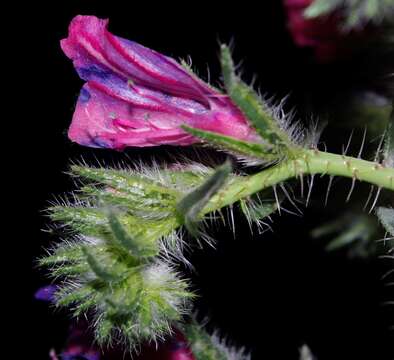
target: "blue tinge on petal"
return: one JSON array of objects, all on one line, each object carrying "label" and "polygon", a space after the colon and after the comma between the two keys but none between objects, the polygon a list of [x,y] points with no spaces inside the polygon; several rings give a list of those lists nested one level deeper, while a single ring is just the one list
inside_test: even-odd
[{"label": "blue tinge on petal", "polygon": [[92,79],[92,78],[104,80],[108,78],[108,77],[112,75],[112,71],[98,65],[94,64],[87,67],[80,67],[76,68],[77,73],[79,74],[80,78],[86,81],[88,81]]},{"label": "blue tinge on petal", "polygon": [[113,146],[114,145],[110,142],[103,139],[99,137],[94,137],[96,138],[92,138],[92,143],[97,147],[106,149],[107,148],[112,148]]},{"label": "blue tinge on petal", "polygon": [[88,102],[91,97],[91,95],[89,91],[87,89],[83,88],[82,88],[79,95],[78,100],[79,101],[83,103],[84,103]]}]

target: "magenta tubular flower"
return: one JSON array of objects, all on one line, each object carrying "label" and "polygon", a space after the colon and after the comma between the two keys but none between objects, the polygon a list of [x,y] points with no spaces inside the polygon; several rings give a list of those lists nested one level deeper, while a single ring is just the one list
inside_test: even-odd
[{"label": "magenta tubular flower", "polygon": [[70,139],[82,145],[119,149],[131,146],[143,147],[163,144],[188,145],[198,141],[179,127],[183,124],[245,140],[255,139],[255,134],[242,114],[229,98],[199,79],[174,60],[131,41],[113,35],[107,29],[107,21],[91,16],[76,16],[69,25],[69,36],[61,41],[61,46],[66,55],[71,59],[79,75],[86,83],[81,90],[69,132]]}]

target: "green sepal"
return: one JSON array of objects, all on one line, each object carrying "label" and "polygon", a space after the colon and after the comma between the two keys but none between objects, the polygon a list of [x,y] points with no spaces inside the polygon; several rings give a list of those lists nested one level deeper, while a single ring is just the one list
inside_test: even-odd
[{"label": "green sepal", "polygon": [[73,245],[67,244],[61,244],[54,249],[50,255],[47,255],[39,259],[38,262],[40,266],[52,266],[50,267],[61,265],[72,264],[76,263],[80,261],[83,255],[80,249],[80,247],[74,244]]},{"label": "green sepal", "polygon": [[236,74],[235,69],[234,63],[232,58],[230,49],[227,45],[223,44],[221,46],[221,54],[220,58],[221,62],[221,67],[224,85],[227,92],[231,93],[234,87],[234,86],[239,80]]},{"label": "green sepal", "polygon": [[233,101],[240,109],[248,119],[262,139],[275,147],[278,155],[289,147],[294,146],[286,133],[280,128],[277,120],[273,117],[272,113],[252,88],[245,84],[235,73],[235,69],[229,48],[224,43],[221,47],[221,63],[224,82],[228,94]]},{"label": "green sepal", "polygon": [[183,125],[182,129],[194,136],[199,138],[211,144],[232,152],[250,157],[263,159],[265,161],[274,161],[278,159],[278,154],[276,154],[272,146],[265,144],[252,142],[248,142],[244,141],[231,137],[212,132],[190,127],[191,126]]},{"label": "green sepal", "polygon": [[[55,293],[56,303],[57,306],[68,306],[73,305],[75,310],[79,309],[79,304],[84,303],[89,300],[92,300],[95,293],[93,288],[90,286],[85,286],[75,289],[71,290],[71,289],[67,287],[61,288]],[[80,313],[81,311],[77,312]]]},{"label": "green sepal", "polygon": [[215,172],[201,185],[192,191],[179,201],[176,207],[182,222],[193,235],[197,235],[198,231],[198,224],[200,212],[212,197],[214,195],[224,186],[232,170],[232,166],[230,161],[226,161],[224,164],[217,168]]},{"label": "green sepal", "polygon": [[82,166],[72,166],[71,169],[72,173],[86,179],[97,182],[100,184],[109,186],[115,189],[137,196],[148,196],[157,197],[160,201],[173,200],[178,194],[175,190],[164,186],[150,179],[142,174],[140,175],[126,171],[103,168],[97,168]]},{"label": "green sepal", "polygon": [[[50,209],[51,213],[51,219],[62,222],[70,228],[73,232],[95,237],[104,238],[110,241],[113,236],[108,220],[107,211],[106,207],[93,208],[78,206],[57,206]],[[144,256],[150,256],[157,255],[158,251],[157,240],[166,235],[179,225],[176,218],[174,205],[174,214],[163,218],[147,219],[138,217],[126,212],[119,215],[119,220],[123,226],[138,243],[141,243],[141,249],[144,248]]]},{"label": "green sepal", "polygon": [[176,202],[175,198],[171,200],[171,203],[163,201],[163,202],[156,198],[141,196],[136,196],[123,191],[116,190],[115,191],[111,188],[93,186],[89,185],[85,185],[80,190],[79,198],[82,200],[86,200],[91,203],[94,203],[100,201],[110,206],[117,207],[122,209],[135,216],[155,218],[165,217],[171,214],[169,210]]}]

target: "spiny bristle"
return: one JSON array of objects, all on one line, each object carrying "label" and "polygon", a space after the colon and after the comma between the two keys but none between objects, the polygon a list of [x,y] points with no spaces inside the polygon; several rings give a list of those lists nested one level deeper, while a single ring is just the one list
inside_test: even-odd
[{"label": "spiny bristle", "polygon": [[267,109],[271,115],[277,122],[282,131],[284,131],[292,142],[296,145],[303,145],[305,138],[305,134],[306,132],[299,120],[295,120],[295,110],[286,111],[284,107],[288,98],[288,96],[283,97],[280,101],[276,100],[273,96],[269,97],[265,95],[261,99],[266,105]]},{"label": "spiny bristle", "polygon": [[268,223],[268,221],[271,221],[270,215],[277,210],[279,211],[279,205],[282,200],[278,198],[278,202],[276,202],[275,197],[271,194],[265,193],[263,194],[257,194],[252,198],[241,200],[240,205],[241,209],[248,222],[251,232],[253,233],[253,226],[254,224],[257,228],[260,235],[268,229],[272,231],[271,227]]}]

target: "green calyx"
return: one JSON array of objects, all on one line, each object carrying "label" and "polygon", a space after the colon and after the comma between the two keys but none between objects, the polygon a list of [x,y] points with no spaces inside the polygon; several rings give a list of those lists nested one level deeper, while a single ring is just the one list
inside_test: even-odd
[{"label": "green calyx", "polygon": [[252,88],[247,85],[236,75],[233,61],[231,57],[230,49],[225,45],[221,45],[221,62],[224,85],[229,96],[250,122],[262,139],[270,145],[275,148],[277,154],[279,155],[286,150],[288,151],[295,146],[289,136],[280,126],[278,119],[274,116],[272,111],[260,98]]},{"label": "green calyx", "polygon": [[260,159],[266,162],[274,162],[278,160],[279,154],[275,153],[274,147],[268,144],[253,142],[247,142],[217,133],[202,130],[185,125],[183,125],[182,129],[194,136],[220,149],[226,150],[236,155],[243,155],[252,159]]},{"label": "green calyx", "polygon": [[282,109],[268,106],[256,93],[251,87],[247,85],[237,76],[231,56],[229,48],[222,44],[221,51],[221,62],[224,85],[228,95],[232,101],[239,109],[255,130],[257,136],[255,141],[247,141],[235,138],[210,131],[194,128],[187,125],[182,126],[183,130],[216,148],[228,151],[236,156],[239,155],[251,160],[259,160],[259,163],[275,163],[288,158],[295,158],[301,149],[299,142],[302,131],[298,131],[297,127],[282,115]]}]

